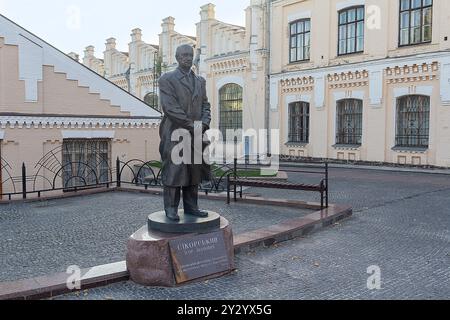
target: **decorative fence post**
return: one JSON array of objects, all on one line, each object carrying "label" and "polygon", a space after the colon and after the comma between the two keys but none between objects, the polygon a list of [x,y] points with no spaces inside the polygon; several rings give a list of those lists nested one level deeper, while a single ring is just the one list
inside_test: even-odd
[{"label": "decorative fence post", "polygon": [[117,157],[116,164],[116,177],[117,187],[120,188],[121,186],[121,168],[120,161],[119,157]]},{"label": "decorative fence post", "polygon": [[25,163],[23,163],[22,168],[22,189],[23,199],[26,199],[27,197],[27,193],[26,176],[26,168]]}]

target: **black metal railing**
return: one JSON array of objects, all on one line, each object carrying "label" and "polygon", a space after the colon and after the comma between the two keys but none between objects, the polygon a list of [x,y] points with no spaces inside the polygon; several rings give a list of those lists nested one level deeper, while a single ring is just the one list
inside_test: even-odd
[{"label": "black metal railing", "polygon": [[[79,162],[60,164],[44,171],[40,165],[34,166],[35,174],[30,175],[31,170],[23,162],[20,176],[11,176],[12,166],[2,159],[2,170],[7,178],[2,181],[2,190],[1,199],[6,200],[27,199],[31,197],[41,198],[49,193],[56,192],[68,193],[103,188],[120,188],[126,186],[140,187],[146,189],[162,187],[162,165],[160,161],[145,161],[138,159],[133,159],[125,162],[117,158],[113,167],[108,169],[108,177],[98,177],[94,175],[94,182],[83,178],[84,172],[79,173],[73,172],[72,176],[63,175],[64,166],[82,167],[86,164]],[[251,173],[261,169],[271,169],[270,156],[248,155],[230,162],[224,161],[212,164],[210,180],[202,183],[199,187],[201,192],[205,192],[205,194],[226,192],[228,187],[227,180],[229,175],[233,173],[244,179],[254,175]],[[289,172],[289,165],[283,164],[283,171]],[[75,180],[77,184],[68,183]],[[273,170],[278,173],[278,167]],[[295,172],[303,172],[296,169]],[[310,167],[308,172],[312,173]]]}]

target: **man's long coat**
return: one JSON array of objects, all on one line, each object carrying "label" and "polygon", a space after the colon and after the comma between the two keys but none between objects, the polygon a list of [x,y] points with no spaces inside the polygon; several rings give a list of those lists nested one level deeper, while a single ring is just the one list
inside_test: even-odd
[{"label": "man's long coat", "polygon": [[[203,165],[189,164],[185,164],[175,165],[171,159],[172,151],[180,142],[171,142],[172,134],[175,130],[183,128],[193,133],[194,122],[199,121],[203,123],[205,127],[209,129],[211,120],[211,107],[206,94],[206,80],[196,75],[191,70],[194,81],[190,81],[188,76],[178,68],[175,71],[167,73],[160,78],[159,82],[160,96],[160,100],[164,115],[160,130],[161,143],[160,144],[160,152],[163,164],[162,179],[163,185],[169,187],[182,187],[198,185],[204,180],[210,179],[210,166],[203,161]],[[194,140],[192,136],[192,152],[194,152]],[[203,151],[207,144],[203,143]]]}]

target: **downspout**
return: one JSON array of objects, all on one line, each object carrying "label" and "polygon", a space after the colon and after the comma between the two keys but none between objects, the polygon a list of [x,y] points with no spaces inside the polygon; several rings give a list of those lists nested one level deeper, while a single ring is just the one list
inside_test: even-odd
[{"label": "downspout", "polygon": [[265,89],[266,93],[265,98],[265,127],[267,131],[267,150],[266,154],[271,154],[271,141],[270,118],[270,83],[271,61],[271,41],[272,19],[272,11],[271,0],[266,0],[266,21],[265,25],[266,31],[266,58],[267,60],[265,64]]}]

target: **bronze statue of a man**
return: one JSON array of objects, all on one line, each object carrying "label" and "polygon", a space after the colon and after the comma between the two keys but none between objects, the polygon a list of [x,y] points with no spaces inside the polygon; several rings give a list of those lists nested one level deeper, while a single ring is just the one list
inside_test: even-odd
[{"label": "bronze statue of a man", "polygon": [[[193,47],[187,45],[183,45],[177,48],[176,55],[178,66],[176,70],[165,74],[159,79],[160,99],[164,115],[160,130],[161,143],[160,150],[163,165],[162,174],[162,181],[164,188],[164,203],[166,215],[171,221],[179,221],[178,207],[180,203],[182,190],[185,214],[200,217],[207,217],[209,213],[199,210],[198,205],[198,188],[202,181],[210,178],[210,167],[201,156],[200,163],[194,161],[194,154],[199,152],[195,147],[194,132],[203,134],[210,128],[211,116],[211,107],[206,94],[206,83],[205,79],[196,75],[192,70],[194,55]],[[172,134],[181,128],[190,133],[192,157],[188,163],[174,163],[173,156],[174,150],[181,141],[172,141]],[[201,153],[208,144],[202,143]]]}]

